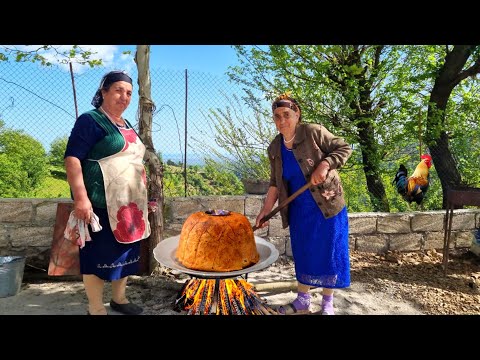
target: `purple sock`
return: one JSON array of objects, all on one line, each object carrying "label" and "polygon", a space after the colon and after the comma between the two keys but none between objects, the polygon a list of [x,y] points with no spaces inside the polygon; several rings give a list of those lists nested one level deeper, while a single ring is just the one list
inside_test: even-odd
[{"label": "purple sock", "polygon": [[309,308],[310,304],[310,293],[298,292],[297,297],[293,302],[292,304],[294,305],[297,310],[305,310]]},{"label": "purple sock", "polygon": [[323,295],[322,300],[322,314],[325,315],[334,315],[333,300],[333,295]]},{"label": "purple sock", "polygon": [[[310,303],[310,293],[298,292],[297,297],[292,303],[292,304],[298,312],[298,310],[305,310],[309,309]],[[281,314],[285,314],[285,310],[283,310],[281,306],[279,311]]]}]

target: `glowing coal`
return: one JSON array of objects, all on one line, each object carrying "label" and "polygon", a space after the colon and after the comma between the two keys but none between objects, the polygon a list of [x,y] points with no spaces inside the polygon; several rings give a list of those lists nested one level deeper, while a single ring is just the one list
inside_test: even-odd
[{"label": "glowing coal", "polygon": [[179,312],[186,311],[188,315],[274,315],[278,313],[254,292],[253,286],[244,280],[234,279],[193,279],[186,281],[175,302],[174,306],[174,310]]}]

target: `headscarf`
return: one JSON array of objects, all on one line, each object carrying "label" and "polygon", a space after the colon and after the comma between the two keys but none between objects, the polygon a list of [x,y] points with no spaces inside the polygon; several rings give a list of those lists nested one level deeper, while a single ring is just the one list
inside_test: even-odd
[{"label": "headscarf", "polygon": [[131,77],[124,71],[111,71],[103,76],[100,85],[95,94],[91,102],[91,103],[95,108],[99,108],[103,102],[102,89],[108,90],[113,83],[120,81],[124,81],[129,83],[133,85]]},{"label": "headscarf", "polygon": [[290,97],[289,93],[285,93],[280,95],[276,98],[272,104],[272,112],[279,107],[286,107],[296,112],[300,112],[299,122],[300,121],[302,120],[301,113],[301,109],[298,103],[294,98]]}]

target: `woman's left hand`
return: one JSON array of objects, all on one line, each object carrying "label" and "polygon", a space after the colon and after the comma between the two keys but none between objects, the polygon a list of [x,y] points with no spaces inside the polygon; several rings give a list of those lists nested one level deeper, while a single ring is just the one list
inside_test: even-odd
[{"label": "woman's left hand", "polygon": [[328,172],[330,169],[328,162],[324,161],[322,161],[313,172],[311,176],[311,182],[313,185],[317,185],[324,182],[327,178]]},{"label": "woman's left hand", "polygon": [[148,213],[152,213],[156,212],[158,208],[158,204],[157,199],[150,199],[148,202]]}]

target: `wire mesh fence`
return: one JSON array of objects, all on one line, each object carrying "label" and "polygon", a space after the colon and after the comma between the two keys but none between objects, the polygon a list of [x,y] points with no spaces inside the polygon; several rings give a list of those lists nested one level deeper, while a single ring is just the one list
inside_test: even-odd
[{"label": "wire mesh fence", "polygon": [[[241,88],[229,82],[228,78],[200,72],[176,71],[151,69],[152,99],[155,104],[152,126],[152,136],[155,150],[165,164],[164,175],[166,179],[164,191],[167,196],[199,195],[209,193],[208,189],[200,189],[192,184],[186,193],[180,183],[191,173],[189,167],[205,165],[205,155],[201,148],[205,144],[214,144],[214,135],[207,132],[198,133],[198,129],[207,129],[207,113],[214,108],[225,108],[228,98],[241,93]],[[103,75],[111,69],[93,68],[81,73],[75,73],[73,83],[69,72],[59,68],[12,62],[0,62],[0,120],[4,122],[3,128],[23,132],[39,143],[46,156],[50,155],[56,142],[67,139],[76,119],[76,115],[73,89],[75,89],[78,110],[79,114],[94,108],[90,103]],[[33,192],[14,193],[13,196],[35,196],[53,197],[69,195],[65,182],[60,181]],[[123,114],[134,126],[138,130],[137,108],[138,100],[136,68],[129,72],[134,80],[134,90],[130,106]],[[194,143],[191,139],[192,135],[197,139]],[[238,182],[237,192],[242,190]],[[57,160],[57,165],[62,166]],[[57,167],[56,172],[61,172]]]},{"label": "wire mesh fence", "polygon": [[[244,190],[239,173],[225,163],[239,161],[234,157],[236,149],[227,150],[227,145],[219,140],[218,131],[230,131],[230,136],[241,142],[242,151],[250,151],[251,159],[265,162],[266,148],[276,132],[271,116],[257,112],[245,102],[245,89],[224,77],[201,72],[164,70],[152,68],[151,73],[152,99],[155,104],[152,127],[153,144],[164,165],[164,192],[166,196],[219,195],[243,194]],[[43,175],[36,178],[33,172],[33,159],[28,163],[25,158],[29,153],[23,150],[25,163],[15,172],[8,170],[9,166],[0,167],[0,197],[66,197],[70,195],[63,168],[63,148],[76,119],[74,96],[75,91],[79,114],[92,109],[91,101],[103,75],[111,69],[93,68],[74,75],[73,82],[70,73],[57,67],[45,67],[40,65],[9,62],[0,62],[0,147],[0,164],[6,164],[5,146],[31,147],[43,156],[44,160],[34,159]],[[393,180],[398,169],[398,163],[403,161],[411,175],[420,160],[420,152],[428,153],[429,149],[411,140],[396,157],[395,164],[388,160],[381,162],[375,184],[369,183],[368,171],[364,164],[364,157],[358,144],[352,144],[354,152],[341,174],[348,206],[351,212],[376,210],[375,202],[387,201],[389,211],[399,211],[442,208],[442,188],[433,165],[430,170],[430,185],[427,199],[420,205],[406,202],[398,193]],[[474,185],[478,185],[479,177],[475,167],[478,162],[478,123],[470,121],[470,125],[450,141],[456,163],[464,178]],[[137,109],[138,99],[138,87],[136,68],[129,71],[135,83],[131,104],[123,115],[138,129]],[[23,135],[9,143],[5,140],[7,134],[11,140],[14,133]],[[466,144],[474,145],[474,150],[469,152],[465,150]],[[436,147],[437,156],[442,156],[443,148]],[[270,105],[264,103],[267,113]]]}]

